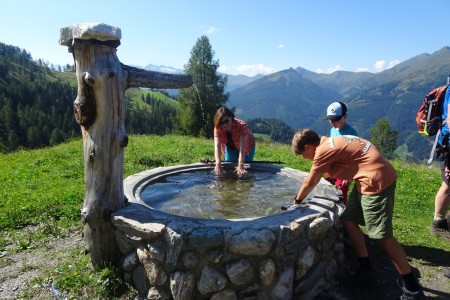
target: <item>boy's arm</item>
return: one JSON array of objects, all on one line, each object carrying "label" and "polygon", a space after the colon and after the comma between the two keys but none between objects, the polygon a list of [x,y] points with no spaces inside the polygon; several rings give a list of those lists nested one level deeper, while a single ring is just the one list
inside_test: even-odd
[{"label": "boy's arm", "polygon": [[302,202],[306,197],[314,188],[319,182],[322,176],[322,174],[315,172],[310,172],[305,180],[302,184],[298,193],[294,200],[294,204],[298,204]]}]

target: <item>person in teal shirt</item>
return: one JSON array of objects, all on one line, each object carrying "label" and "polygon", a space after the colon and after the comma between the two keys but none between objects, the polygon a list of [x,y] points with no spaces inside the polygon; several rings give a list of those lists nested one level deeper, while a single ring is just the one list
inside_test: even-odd
[{"label": "person in teal shirt", "polygon": [[[357,131],[352,127],[346,123],[347,115],[347,108],[345,104],[341,102],[333,102],[328,106],[326,120],[327,118],[331,126],[330,133],[330,137],[348,135],[358,136]],[[336,179],[332,178],[327,173],[327,180],[336,186],[342,191],[343,195],[343,203],[346,204],[347,200],[348,191],[350,182],[346,180]]]},{"label": "person in teal shirt", "polygon": [[345,104],[341,102],[334,102],[328,106],[327,111],[327,115],[326,119],[328,119],[331,126],[330,133],[330,137],[337,136],[347,135],[351,135],[358,136],[357,131],[353,127],[346,123],[347,115],[347,108]]}]

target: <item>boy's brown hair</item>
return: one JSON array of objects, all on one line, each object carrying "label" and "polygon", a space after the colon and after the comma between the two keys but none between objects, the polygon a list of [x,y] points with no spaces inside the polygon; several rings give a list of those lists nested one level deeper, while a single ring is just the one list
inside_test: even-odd
[{"label": "boy's brown hair", "polygon": [[292,150],[295,155],[301,155],[301,154],[304,150],[305,145],[318,145],[320,142],[320,138],[318,134],[314,131],[311,129],[301,129],[296,132],[292,140],[292,147],[291,145]]}]

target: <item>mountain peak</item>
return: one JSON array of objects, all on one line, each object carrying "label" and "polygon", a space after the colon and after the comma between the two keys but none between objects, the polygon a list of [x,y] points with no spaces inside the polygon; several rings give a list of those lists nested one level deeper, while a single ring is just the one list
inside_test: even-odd
[{"label": "mountain peak", "polygon": [[149,71],[155,71],[159,72],[175,74],[179,74],[184,73],[184,70],[178,69],[173,67],[161,65],[157,65],[149,64],[142,68]]}]

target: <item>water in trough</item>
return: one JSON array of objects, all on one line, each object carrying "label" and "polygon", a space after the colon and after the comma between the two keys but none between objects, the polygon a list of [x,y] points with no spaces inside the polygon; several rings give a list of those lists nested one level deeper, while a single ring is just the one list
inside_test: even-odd
[{"label": "water in trough", "polygon": [[281,213],[280,207],[284,204],[291,202],[298,190],[300,183],[299,179],[273,172],[261,171],[250,169],[244,176],[237,176],[232,169],[226,169],[222,176],[218,176],[209,170],[201,170],[189,172],[183,172],[163,177],[151,182],[141,193],[142,200],[154,209],[175,215],[197,218],[210,219],[235,219],[261,217]]}]

